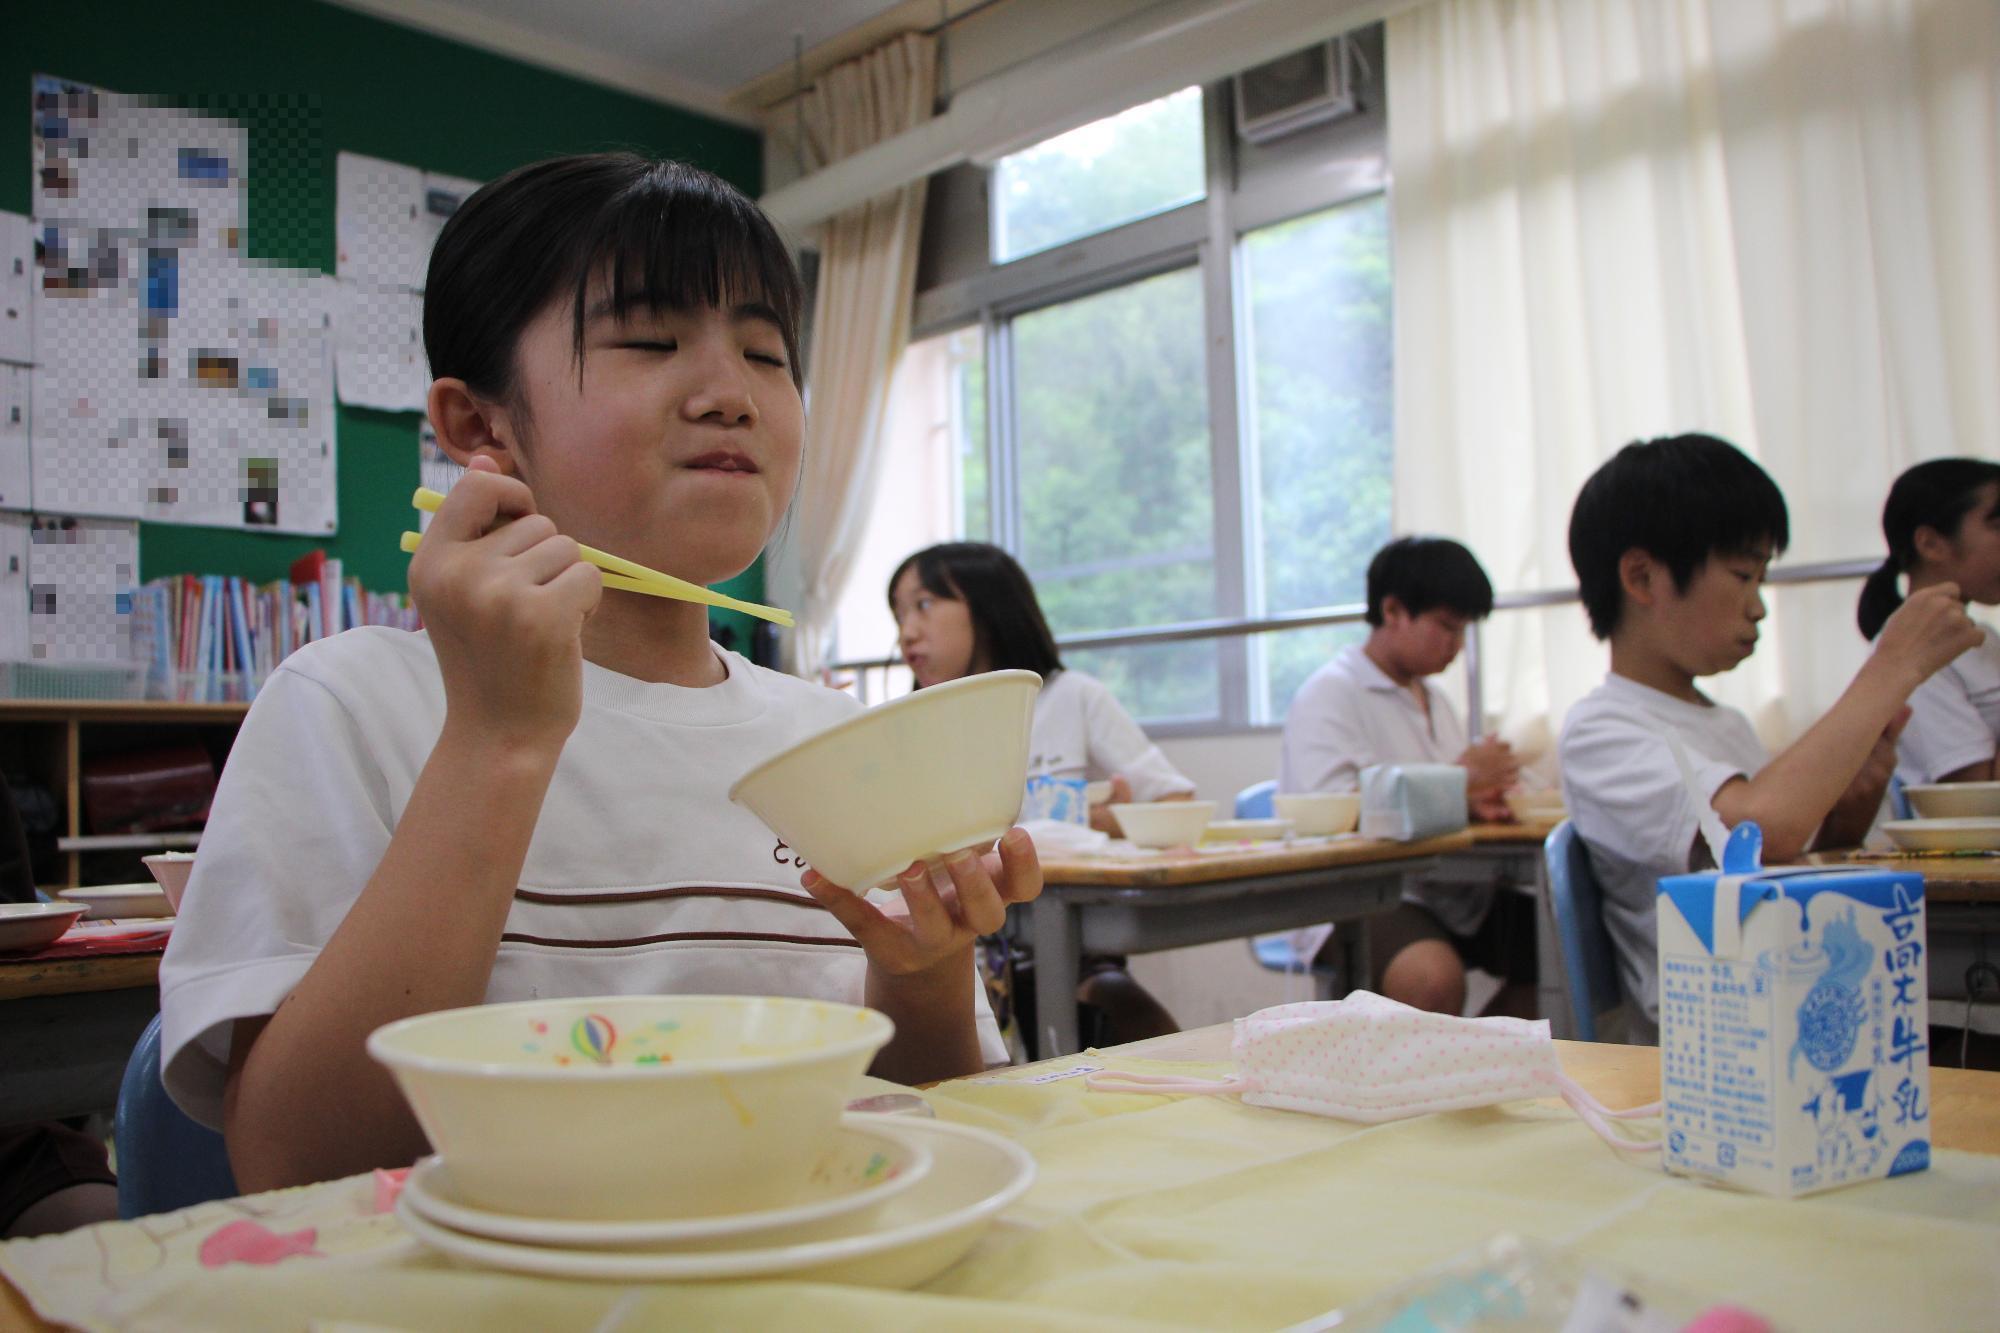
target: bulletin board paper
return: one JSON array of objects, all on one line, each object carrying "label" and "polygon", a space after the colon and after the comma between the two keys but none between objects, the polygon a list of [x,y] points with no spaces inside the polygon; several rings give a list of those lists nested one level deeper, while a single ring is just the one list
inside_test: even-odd
[{"label": "bulletin board paper", "polygon": [[34,269],[33,227],[29,217],[0,211],[0,362],[25,364],[33,361],[31,301]]},{"label": "bulletin board paper", "polygon": [[422,294],[399,288],[386,288],[344,280],[339,286],[335,315],[337,384],[340,400],[346,404],[393,411],[424,411],[430,380],[422,339]]},{"label": "bulletin board paper", "polygon": [[337,274],[342,280],[421,291],[425,286],[430,253],[443,224],[481,183],[343,151],[336,161],[336,204]]},{"label": "bulletin board paper", "polygon": [[28,583],[31,520],[24,514],[0,513],[0,662],[28,660],[30,649]]},{"label": "bulletin board paper", "polygon": [[26,510],[32,508],[31,469],[29,447],[31,424],[31,373],[30,367],[0,364],[0,510]]},{"label": "bulletin board paper", "polygon": [[56,663],[123,663],[131,658],[131,602],[137,584],[138,541],[136,524],[37,515],[31,522],[28,568],[29,600],[29,660]]}]

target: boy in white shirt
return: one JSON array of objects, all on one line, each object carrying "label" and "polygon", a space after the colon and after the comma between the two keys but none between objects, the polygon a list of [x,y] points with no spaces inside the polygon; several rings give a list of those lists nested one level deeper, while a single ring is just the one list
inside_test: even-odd
[{"label": "boy in white shirt", "polygon": [[[1468,746],[1465,727],[1431,678],[1445,670],[1462,650],[1466,626],[1491,614],[1494,591],[1471,551],[1449,539],[1408,537],[1390,543],[1373,557],[1367,574],[1368,640],[1343,650],[1299,687],[1286,716],[1278,790],[1285,793],[1354,792],[1362,769],[1379,763],[1412,762],[1459,764],[1468,770],[1468,801],[1474,818],[1494,823],[1512,820],[1505,796],[1520,767],[1506,742],[1490,737]],[[1482,871],[1471,877],[1433,878],[1392,911],[1368,921],[1374,990],[1428,1011],[1459,1014],[1464,1004],[1467,966],[1478,965],[1511,983],[1499,1006],[1506,1013],[1526,1013],[1535,977],[1533,902],[1517,895],[1499,894],[1492,874]]]},{"label": "boy in white shirt", "polygon": [[[1604,683],[1569,710],[1559,745],[1565,801],[1603,891],[1604,919],[1616,950],[1621,988],[1639,1013],[1632,1035],[1648,1041],[1657,1036],[1656,895],[1659,878],[1709,864],[1698,828],[1700,799],[1708,802],[1727,826],[1754,819],[1762,829],[1767,864],[1792,862],[1813,845],[1853,845],[1865,835],[1883,798],[1911,691],[1979,639],[1953,588],[1938,587],[1913,595],[1883,629],[1879,646],[1832,709],[1785,752],[1769,759],[1742,713],[1716,704],[1695,687],[1696,679],[1732,669],[1753,652],[1765,609],[1760,591],[1770,562],[1788,544],[1788,513],[1779,489],[1756,463],[1726,442],[1703,434],[1627,445],[1588,480],[1573,507],[1568,544],[1593,633],[1611,646],[1611,670]],[[1673,752],[1677,743],[1692,768],[1695,792],[1689,792]]]}]

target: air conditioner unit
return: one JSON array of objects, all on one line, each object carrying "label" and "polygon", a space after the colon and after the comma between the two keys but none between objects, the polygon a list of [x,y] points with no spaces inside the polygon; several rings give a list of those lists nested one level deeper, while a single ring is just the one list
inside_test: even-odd
[{"label": "air conditioner unit", "polygon": [[1356,58],[1351,38],[1343,36],[1259,65],[1233,77],[1237,134],[1251,143],[1262,143],[1359,111],[1360,103],[1354,77]]}]

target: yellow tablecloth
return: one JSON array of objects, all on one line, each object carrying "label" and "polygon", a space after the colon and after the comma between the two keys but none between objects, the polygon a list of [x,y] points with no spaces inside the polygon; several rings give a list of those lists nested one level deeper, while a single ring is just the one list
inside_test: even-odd
[{"label": "yellow tablecloth", "polygon": [[[1368,1127],[1242,1105],[1231,1097],[1167,1098],[1087,1093],[1080,1078],[1045,1078],[1081,1064],[1212,1074],[1223,1068],[1084,1054],[1066,1061],[943,1086],[926,1093],[941,1117],[1000,1130],[1029,1146],[1042,1167],[1038,1183],[964,1261],[917,1292],[775,1282],[625,1288],[456,1268],[419,1247],[374,1208],[374,1186],[366,1176],[0,1247],[0,1269],[47,1317],[91,1328],[366,1326],[417,1329],[597,1329],[663,1326],[852,1329],[1282,1328],[1357,1302],[1506,1231],[1554,1243],[1614,1271],[1660,1280],[1704,1300],[1736,1302],[1792,1328],[1989,1329],[2000,1311],[2000,1158],[1939,1151],[1929,1172],[1794,1201],[1768,1200],[1678,1181],[1613,1153],[1559,1105],[1537,1103]],[[202,1267],[198,1251],[224,1225],[249,1221],[278,1239],[272,1252],[311,1249],[273,1263]]]}]

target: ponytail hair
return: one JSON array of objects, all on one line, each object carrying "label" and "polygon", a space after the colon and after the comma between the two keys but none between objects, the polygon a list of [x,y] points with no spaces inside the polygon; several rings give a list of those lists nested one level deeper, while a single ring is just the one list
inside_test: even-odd
[{"label": "ponytail hair", "polygon": [[1954,538],[1961,524],[1977,503],[1981,488],[2000,482],[2000,464],[1985,460],[1957,457],[1931,460],[1909,468],[1894,483],[1884,507],[1882,524],[1889,551],[1888,558],[1867,578],[1859,597],[1856,617],[1862,634],[1872,641],[1903,600],[1898,585],[1899,577],[1917,567],[1916,534],[1924,526]]}]

